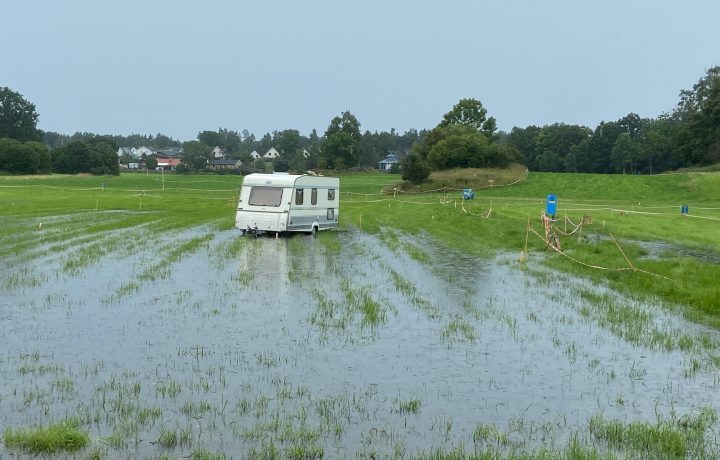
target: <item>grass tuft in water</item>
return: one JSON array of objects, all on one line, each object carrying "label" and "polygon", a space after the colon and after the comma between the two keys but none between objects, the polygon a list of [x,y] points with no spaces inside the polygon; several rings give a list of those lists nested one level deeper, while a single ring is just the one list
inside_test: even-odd
[{"label": "grass tuft in water", "polygon": [[87,446],[89,442],[89,436],[87,432],[79,430],[79,422],[74,419],[64,421],[52,424],[46,427],[39,427],[27,430],[8,428],[5,430],[3,440],[6,447],[10,449],[17,449],[34,454],[51,454],[63,451],[75,452]]},{"label": "grass tuft in water", "polygon": [[474,327],[462,317],[456,316],[445,326],[442,332],[443,339],[450,340],[473,342],[477,339],[477,336]]},{"label": "grass tuft in water", "polygon": [[199,449],[195,449],[192,453],[190,457],[193,460],[224,460],[227,458],[225,454],[221,453],[217,454],[205,450]]},{"label": "grass tuft in water", "polygon": [[499,430],[496,425],[479,423],[473,433],[473,439],[474,443],[479,445],[500,446],[505,446],[509,444],[509,439],[507,434]]},{"label": "grass tuft in water", "polygon": [[419,399],[412,399],[405,401],[398,401],[398,411],[401,413],[411,413],[415,414],[419,413],[422,404]]},{"label": "grass tuft in water", "polygon": [[324,449],[321,447],[312,445],[308,446],[304,445],[295,445],[285,449],[287,458],[295,460],[307,460],[320,459],[324,457]]},{"label": "grass tuft in water", "polygon": [[661,420],[654,424],[643,422],[624,423],[618,420],[606,420],[601,416],[590,418],[589,427],[590,432],[596,439],[605,441],[609,446],[617,449],[630,450],[648,455],[654,458],[706,458],[704,437],[706,430],[717,422],[717,413],[711,409],[704,409],[697,415],[687,415],[677,419],[673,418],[669,421]]},{"label": "grass tuft in water", "polygon": [[156,444],[165,449],[170,449],[175,448],[178,444],[178,436],[175,430],[170,430],[162,429],[159,437]]}]

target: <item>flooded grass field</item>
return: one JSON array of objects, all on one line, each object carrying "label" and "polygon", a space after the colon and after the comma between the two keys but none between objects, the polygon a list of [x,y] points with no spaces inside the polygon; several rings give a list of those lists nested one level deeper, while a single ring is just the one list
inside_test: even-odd
[{"label": "flooded grass field", "polygon": [[370,234],[351,224],[341,231],[276,239],[243,237],[230,227],[233,209],[211,192],[203,196],[218,209],[193,220],[170,219],[148,191],[141,211],[138,197],[128,191],[116,209],[90,207],[73,211],[7,212],[0,231],[3,268],[0,274],[0,458],[47,456],[82,458],[421,458],[716,458],[720,447],[720,332],[685,318],[680,308],[625,295],[590,280],[548,269],[540,253],[521,265],[515,252],[501,251],[482,257],[446,244],[430,234],[382,226]]}]

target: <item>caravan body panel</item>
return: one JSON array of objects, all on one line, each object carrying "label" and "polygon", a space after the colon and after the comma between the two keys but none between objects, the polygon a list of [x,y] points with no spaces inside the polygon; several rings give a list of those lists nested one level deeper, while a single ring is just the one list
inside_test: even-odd
[{"label": "caravan body panel", "polygon": [[339,179],[333,177],[280,174],[251,174],[245,177],[241,191],[236,216],[236,227],[244,231],[267,232],[309,232],[337,227],[339,214]]}]

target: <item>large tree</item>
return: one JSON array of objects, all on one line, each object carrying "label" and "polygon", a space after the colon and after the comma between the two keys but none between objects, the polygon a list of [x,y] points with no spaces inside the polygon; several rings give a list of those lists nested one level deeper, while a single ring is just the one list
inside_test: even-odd
[{"label": "large tree", "polygon": [[190,141],[182,143],[183,151],[183,162],[188,170],[200,170],[204,169],[212,153],[212,150],[210,146],[199,141]]},{"label": "large tree", "polygon": [[681,167],[684,163],[684,159],[681,150],[677,148],[677,133],[682,129],[682,125],[676,118],[666,115],[662,115],[656,119],[647,121],[646,133],[647,135],[647,145],[644,151],[644,164],[650,174],[657,171],[671,170]]},{"label": "large tree", "polygon": [[498,145],[495,133],[496,126],[494,118],[487,118],[487,112],[480,102],[474,99],[461,99],[450,112],[446,113],[439,125],[424,136],[413,147],[413,152],[417,154],[433,169],[441,169],[475,167],[503,167],[520,156],[514,146]]},{"label": "large tree", "polygon": [[275,143],[277,148],[280,152],[282,157],[286,158],[290,158],[297,154],[298,150],[303,146],[302,138],[297,130],[289,129],[281,131],[275,133]]},{"label": "large tree", "polygon": [[351,135],[345,132],[337,132],[326,138],[322,147],[322,153],[323,167],[332,168],[340,170],[356,165],[356,160],[357,146]]},{"label": "large tree", "polygon": [[535,141],[537,157],[527,165],[531,169],[541,171],[556,171],[561,172],[565,171],[565,161],[567,156],[570,152],[572,147],[578,144],[591,136],[592,132],[589,128],[577,125],[569,125],[561,123],[554,124],[542,127]]},{"label": "large tree", "polygon": [[341,112],[341,115],[333,118],[325,134],[326,138],[334,134],[341,132],[347,133],[352,137],[354,141],[359,142],[361,133],[360,132],[360,123],[354,115],[350,111]]},{"label": "large tree", "polygon": [[720,66],[715,66],[708,70],[706,74],[694,85],[692,90],[685,90],[681,92],[681,99],[675,114],[677,118],[681,120],[684,128],[679,132],[678,141],[679,147],[684,155],[686,165],[708,164],[720,162]]},{"label": "large tree", "polygon": [[621,172],[625,175],[628,170],[631,174],[635,174],[638,162],[643,159],[643,150],[642,145],[627,132],[622,132],[616,139],[611,152],[611,159],[615,172]]},{"label": "large tree", "polygon": [[240,135],[235,131],[231,131],[223,128],[219,128],[218,131],[203,131],[198,134],[197,139],[204,144],[212,148],[218,146],[227,154],[232,154],[240,151],[242,143]]},{"label": "large tree", "polygon": [[42,133],[37,129],[38,115],[36,111],[35,105],[28,101],[20,94],[7,87],[0,87],[0,138],[6,138],[15,139],[21,141],[40,141],[42,138]]},{"label": "large tree", "polygon": [[462,125],[472,128],[486,136],[488,139],[492,139],[497,128],[495,118],[491,117],[487,118],[487,111],[479,100],[470,98],[466,99],[461,99],[449,112],[445,114],[439,125],[441,127],[452,125]]},{"label": "large tree", "polygon": [[325,167],[331,167],[337,169],[342,169],[358,165],[359,149],[361,136],[360,131],[360,124],[356,117],[347,110],[339,116],[334,117],[325,133],[324,140],[322,147],[322,158]]}]

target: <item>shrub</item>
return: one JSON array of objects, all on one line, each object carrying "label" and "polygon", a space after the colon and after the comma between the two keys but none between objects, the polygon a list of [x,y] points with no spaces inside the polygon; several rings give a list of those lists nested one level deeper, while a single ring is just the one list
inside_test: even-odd
[{"label": "shrub", "polygon": [[424,181],[430,174],[430,170],[428,167],[419,155],[413,153],[405,157],[402,161],[402,179],[409,181],[414,184],[418,184]]}]

